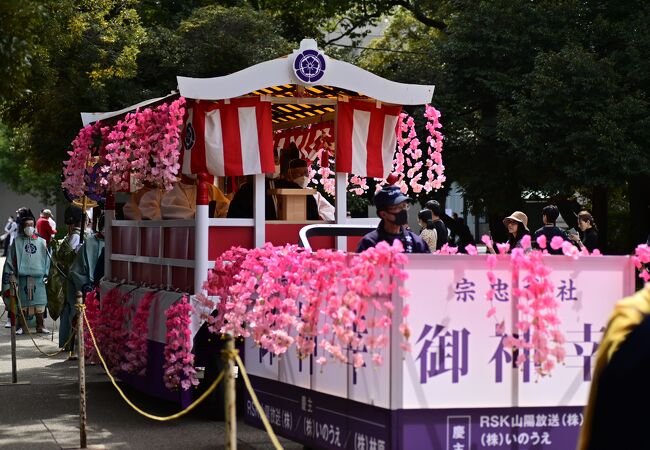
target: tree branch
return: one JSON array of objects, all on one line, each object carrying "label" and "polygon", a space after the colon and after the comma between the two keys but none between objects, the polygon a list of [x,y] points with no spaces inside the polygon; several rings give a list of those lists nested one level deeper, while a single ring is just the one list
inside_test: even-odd
[{"label": "tree branch", "polygon": [[355,23],[350,17],[341,19],[338,23],[342,23],[346,19],[350,24],[350,28],[343,32],[338,36],[329,40],[324,42],[324,46],[330,45],[344,38],[349,36],[357,30],[357,29],[366,25],[373,19],[377,19],[381,16],[382,12],[377,11],[377,12],[370,14],[363,14]]},{"label": "tree branch", "polygon": [[407,10],[411,12],[416,19],[425,25],[443,31],[445,30],[447,26],[445,22],[441,20],[429,17],[418,6],[418,1],[416,0],[412,2],[409,0],[396,0],[395,3],[396,6],[400,6]]}]

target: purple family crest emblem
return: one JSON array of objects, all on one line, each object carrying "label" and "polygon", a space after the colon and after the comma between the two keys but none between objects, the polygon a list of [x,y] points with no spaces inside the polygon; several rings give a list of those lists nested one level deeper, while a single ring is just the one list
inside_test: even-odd
[{"label": "purple family crest emblem", "polygon": [[319,81],[324,75],[326,67],[326,62],[322,52],[312,49],[306,49],[296,55],[293,66],[294,72],[298,79],[309,84]]}]

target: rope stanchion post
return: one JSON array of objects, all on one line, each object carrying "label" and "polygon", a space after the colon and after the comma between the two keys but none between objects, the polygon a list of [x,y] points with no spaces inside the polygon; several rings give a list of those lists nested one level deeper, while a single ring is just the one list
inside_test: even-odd
[{"label": "rope stanchion post", "polygon": [[236,406],[236,381],[234,375],[236,364],[232,356],[235,350],[234,345],[234,338],[228,334],[225,338],[225,349],[224,353],[225,365],[225,414],[226,442],[225,446],[226,450],[236,450],[237,446],[237,429]]},{"label": "rope stanchion post", "polygon": [[11,349],[12,381],[9,383],[2,382],[0,385],[18,385],[31,384],[28,382],[18,382],[17,369],[17,358],[16,335],[16,320],[17,322],[16,308],[17,282],[13,273],[10,277],[10,296],[9,317],[11,325]]},{"label": "rope stanchion post", "polygon": [[11,326],[11,346],[12,368],[12,383],[15,384],[18,382],[17,375],[17,368],[16,345],[16,313],[15,315],[16,308],[15,293],[15,289],[12,282],[12,288],[13,292],[10,299],[10,313],[9,311]]},{"label": "rope stanchion post", "polygon": [[83,328],[84,324],[84,312],[83,310],[85,306],[82,301],[83,297],[81,292],[77,291],[76,296],[76,307],[79,311],[78,315],[77,324],[78,356],[79,393],[80,448],[87,448],[86,429],[86,394],[85,371],[85,356]]}]

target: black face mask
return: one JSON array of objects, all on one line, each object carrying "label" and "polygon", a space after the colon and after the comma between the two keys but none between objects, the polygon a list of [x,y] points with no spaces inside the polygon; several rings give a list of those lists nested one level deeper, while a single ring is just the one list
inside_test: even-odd
[{"label": "black face mask", "polygon": [[398,213],[394,214],[392,214],[395,218],[396,219],[389,221],[397,225],[404,225],[408,223],[408,215],[407,210],[402,210]]}]

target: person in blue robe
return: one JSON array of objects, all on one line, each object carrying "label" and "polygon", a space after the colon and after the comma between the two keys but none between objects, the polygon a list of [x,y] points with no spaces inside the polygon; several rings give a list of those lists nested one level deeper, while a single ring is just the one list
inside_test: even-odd
[{"label": "person in blue robe", "polygon": [[11,285],[12,280],[16,280],[17,290],[16,294],[18,305],[22,310],[22,314],[17,314],[19,326],[16,333],[20,335],[28,331],[28,327],[25,318],[34,315],[36,319],[36,333],[50,333],[44,326],[44,314],[47,303],[47,295],[45,282],[50,266],[50,259],[48,253],[46,241],[35,233],[35,218],[31,210],[22,207],[17,213],[18,233],[10,248],[3,268],[2,285],[3,298],[7,306],[9,304]]}]

